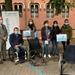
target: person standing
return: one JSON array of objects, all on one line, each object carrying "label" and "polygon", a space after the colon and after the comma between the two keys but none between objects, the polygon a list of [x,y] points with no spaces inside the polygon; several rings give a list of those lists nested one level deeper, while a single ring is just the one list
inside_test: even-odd
[{"label": "person standing", "polygon": [[72,28],[69,23],[69,21],[70,20],[66,19],[65,18],[63,26],[61,28],[61,32],[62,34],[66,34],[67,36],[67,41],[66,42],[64,41],[62,42],[64,50],[65,50],[66,45],[69,45],[70,43],[70,41],[72,37]]},{"label": "person standing", "polygon": [[36,45],[37,47],[36,42],[37,42],[36,39],[38,36],[34,22],[31,18],[28,22],[27,29],[28,30],[30,30],[31,34],[31,35],[27,37],[27,39],[29,43],[30,52],[29,50],[30,55],[30,59],[34,56],[35,52],[36,47],[35,49]]},{"label": "person standing", "polygon": [[31,36],[27,37],[28,39],[30,50],[34,50],[34,37],[35,27],[34,23],[32,19],[31,18],[28,22],[27,30],[30,30],[31,32]]},{"label": "person standing", "polygon": [[58,47],[58,43],[56,37],[56,35],[60,33],[61,31],[58,25],[58,22],[56,21],[54,21],[52,26],[51,33],[52,39],[51,37],[52,45],[52,52],[51,50],[52,55],[58,55],[59,54]]},{"label": "person standing", "polygon": [[7,29],[6,28],[4,24],[3,25],[3,20],[1,16],[0,19],[0,63],[4,63],[2,62],[6,60],[6,43],[8,35]]},{"label": "person standing", "polygon": [[50,59],[51,57],[49,49],[50,38],[50,34],[51,28],[47,25],[49,25],[49,23],[47,19],[45,22],[44,20],[44,27],[42,27],[41,31],[41,35],[43,44],[44,54],[44,58],[46,58],[48,56]]},{"label": "person standing", "polygon": [[27,29],[30,30],[31,30],[31,37],[34,38],[34,33],[36,29],[34,22],[31,18],[28,22],[28,24]]}]

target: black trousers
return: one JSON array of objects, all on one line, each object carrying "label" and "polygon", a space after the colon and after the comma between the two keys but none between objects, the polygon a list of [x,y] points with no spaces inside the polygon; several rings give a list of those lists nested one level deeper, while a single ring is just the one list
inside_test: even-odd
[{"label": "black trousers", "polygon": [[66,42],[62,42],[64,51],[65,51],[65,47],[70,44],[70,39],[66,39],[68,40]]}]

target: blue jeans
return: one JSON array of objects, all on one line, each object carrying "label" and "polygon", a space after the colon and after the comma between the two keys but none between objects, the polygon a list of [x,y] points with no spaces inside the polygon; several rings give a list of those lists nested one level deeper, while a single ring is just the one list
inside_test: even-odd
[{"label": "blue jeans", "polygon": [[19,58],[23,56],[25,56],[25,52],[26,50],[21,46],[17,48],[14,49],[17,51],[14,51],[18,53],[17,54]]},{"label": "blue jeans", "polygon": [[47,55],[47,57],[49,53],[50,55],[49,44],[45,44],[45,41],[43,41],[43,46],[42,44],[43,48],[42,46],[43,50],[43,53]]},{"label": "blue jeans", "polygon": [[34,50],[37,50],[39,47],[39,43],[38,38],[35,38],[34,41]]},{"label": "blue jeans", "polygon": [[51,53],[54,54],[59,54],[58,48],[58,44],[56,40],[54,39],[52,39],[52,49]]}]

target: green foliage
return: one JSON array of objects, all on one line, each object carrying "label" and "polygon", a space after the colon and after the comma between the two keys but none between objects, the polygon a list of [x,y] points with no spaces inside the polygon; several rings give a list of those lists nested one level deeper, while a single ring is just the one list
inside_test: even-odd
[{"label": "green foliage", "polygon": [[8,11],[12,11],[12,0],[5,0],[5,10]]},{"label": "green foliage", "polygon": [[50,0],[49,3],[50,4],[51,4],[55,7],[56,11],[56,15],[57,14],[61,13],[62,10],[61,10],[64,5],[65,1],[63,0]]}]

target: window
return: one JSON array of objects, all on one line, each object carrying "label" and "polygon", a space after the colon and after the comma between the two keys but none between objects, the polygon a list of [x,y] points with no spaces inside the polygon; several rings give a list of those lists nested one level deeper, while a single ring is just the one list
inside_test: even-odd
[{"label": "window", "polygon": [[22,5],[19,5],[19,12],[22,13]]},{"label": "window", "polygon": [[0,17],[2,15],[2,11],[6,10],[5,9],[5,5],[6,4],[2,3],[0,5]]},{"label": "window", "polygon": [[31,11],[31,17],[38,17],[38,13],[39,5],[38,3],[33,3],[30,5]]},{"label": "window", "polygon": [[52,4],[48,4],[47,2],[46,9],[47,17],[49,18],[53,18],[54,16],[54,6]]},{"label": "window", "polygon": [[73,0],[74,1],[70,4],[74,7],[75,7],[75,0]]},{"label": "window", "polygon": [[66,4],[64,7],[63,5],[62,12],[62,17],[67,18],[69,17],[69,8]]},{"label": "window", "polygon": [[14,9],[15,11],[19,11],[19,14],[21,18],[22,16],[22,4],[21,3],[18,3],[14,4]]},{"label": "window", "polygon": [[18,5],[15,5],[14,8],[15,11],[18,11]]}]

